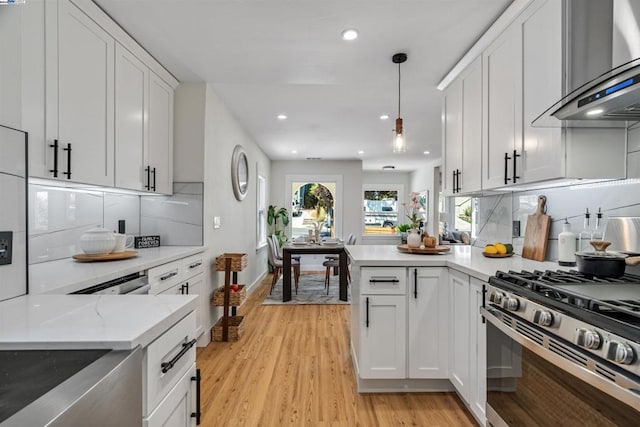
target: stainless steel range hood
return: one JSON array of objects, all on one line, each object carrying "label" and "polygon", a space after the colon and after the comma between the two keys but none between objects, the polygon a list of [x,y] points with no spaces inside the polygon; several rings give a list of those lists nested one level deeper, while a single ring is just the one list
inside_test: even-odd
[{"label": "stainless steel range hood", "polygon": [[629,128],[634,126],[640,122],[640,57],[605,73],[588,83],[575,90],[556,103],[531,123],[533,127],[592,127]]}]

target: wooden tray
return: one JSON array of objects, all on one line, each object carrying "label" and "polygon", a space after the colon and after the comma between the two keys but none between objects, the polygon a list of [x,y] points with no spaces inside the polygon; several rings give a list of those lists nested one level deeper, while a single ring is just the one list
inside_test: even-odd
[{"label": "wooden tray", "polygon": [[397,245],[397,248],[400,252],[416,254],[440,254],[445,253],[450,251],[450,247],[448,246],[439,245],[433,248],[411,248],[406,244]]},{"label": "wooden tray", "polygon": [[492,258],[504,258],[513,256],[514,255],[513,251],[512,253],[502,254],[491,254],[483,252],[482,253],[485,257]]},{"label": "wooden tray", "polygon": [[109,261],[120,260],[132,258],[137,256],[138,252],[136,251],[125,251],[123,252],[113,253],[97,255],[89,255],[84,253],[73,255],[72,258],[79,261],[86,262]]}]

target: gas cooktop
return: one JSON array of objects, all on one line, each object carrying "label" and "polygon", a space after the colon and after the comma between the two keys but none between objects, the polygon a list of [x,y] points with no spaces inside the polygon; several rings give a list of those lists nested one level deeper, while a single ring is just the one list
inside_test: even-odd
[{"label": "gas cooktop", "polygon": [[532,299],[542,304],[562,311],[574,317],[619,334],[640,343],[640,276],[627,274],[619,278],[600,278],[588,277],[576,271],[536,271],[505,272],[499,271],[489,281],[493,286],[507,290],[526,298]]}]

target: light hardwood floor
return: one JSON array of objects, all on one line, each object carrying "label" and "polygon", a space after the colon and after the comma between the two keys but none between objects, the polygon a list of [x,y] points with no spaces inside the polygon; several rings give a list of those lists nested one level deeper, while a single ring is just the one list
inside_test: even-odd
[{"label": "light hardwood floor", "polygon": [[238,342],[229,343],[213,342],[205,348],[198,348],[197,363],[202,375],[202,426],[407,426],[474,426],[475,422],[454,393],[407,393],[357,394],[349,346],[349,305],[262,306],[261,302],[269,291],[271,276],[269,275],[247,299],[237,313],[245,316],[245,332]]}]

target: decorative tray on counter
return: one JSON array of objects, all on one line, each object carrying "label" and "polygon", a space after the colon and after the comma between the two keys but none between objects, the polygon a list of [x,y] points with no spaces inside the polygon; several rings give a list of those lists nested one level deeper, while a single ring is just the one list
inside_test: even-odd
[{"label": "decorative tray on counter", "polygon": [[89,255],[84,253],[73,255],[72,258],[78,261],[87,262],[110,261],[127,259],[135,257],[138,255],[138,251],[123,251],[125,252],[112,253],[96,255]]},{"label": "decorative tray on counter", "polygon": [[512,253],[500,254],[492,254],[484,252],[481,253],[486,257],[491,258],[504,258],[513,256],[514,255],[513,251]]},{"label": "decorative tray on counter", "polygon": [[406,244],[397,245],[397,250],[404,253],[419,254],[428,255],[441,254],[446,253],[450,251],[450,246],[439,245],[433,248],[416,248],[410,247]]}]

